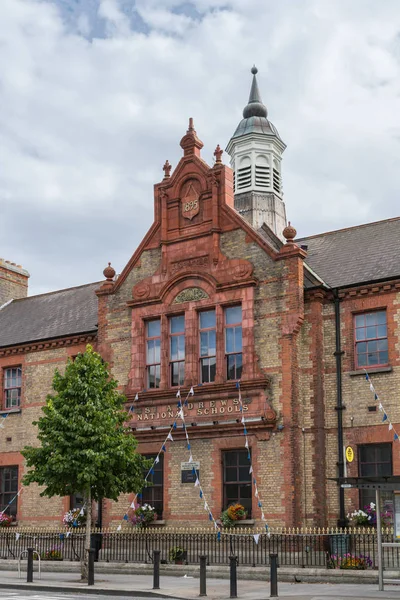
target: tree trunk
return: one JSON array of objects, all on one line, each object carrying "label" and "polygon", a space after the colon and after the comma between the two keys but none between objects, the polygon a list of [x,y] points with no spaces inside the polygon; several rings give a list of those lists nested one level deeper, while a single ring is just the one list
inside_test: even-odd
[{"label": "tree trunk", "polygon": [[89,550],[91,546],[91,532],[92,510],[92,504],[91,491],[90,486],[85,495],[86,513],[86,528],[85,545],[83,555],[81,558],[81,580],[87,581],[88,577],[88,568]]}]

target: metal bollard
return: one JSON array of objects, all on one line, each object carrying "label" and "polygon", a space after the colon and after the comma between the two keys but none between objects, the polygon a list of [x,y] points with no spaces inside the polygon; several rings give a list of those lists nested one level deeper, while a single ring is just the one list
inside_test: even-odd
[{"label": "metal bollard", "polygon": [[207,556],[205,555],[201,555],[199,556],[200,562],[200,591],[199,596],[207,596],[206,589],[206,566]]},{"label": "metal bollard", "polygon": [[160,589],[160,550],[154,550],[153,553],[153,589]]},{"label": "metal bollard", "polygon": [[232,554],[229,558],[230,562],[230,598],[237,598],[237,556],[233,555]]},{"label": "metal bollard", "polygon": [[278,562],[277,564],[278,554],[270,554],[270,597],[278,597],[278,577],[277,572]]},{"label": "metal bollard", "polygon": [[92,548],[88,550],[89,557],[88,555],[88,585],[94,585],[94,569],[95,553],[96,553],[95,549]]},{"label": "metal bollard", "polygon": [[32,548],[28,548],[27,551],[28,554],[27,559],[27,582],[33,582],[33,555],[34,549]]}]

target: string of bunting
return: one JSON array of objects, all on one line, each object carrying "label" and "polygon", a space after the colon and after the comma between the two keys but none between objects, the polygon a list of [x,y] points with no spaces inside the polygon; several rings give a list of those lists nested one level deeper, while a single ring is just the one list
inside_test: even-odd
[{"label": "string of bunting", "polygon": [[[269,527],[266,520],[252,464],[247,433],[246,422],[243,413],[243,404],[241,396],[240,382],[235,383],[239,393],[239,406],[242,417],[241,421],[245,438],[245,446],[248,452],[249,468],[249,473],[251,474],[254,487],[257,504],[261,511],[261,518],[265,525],[266,532],[270,537]],[[194,463],[189,435],[185,422],[184,409],[188,404],[189,396],[194,396],[194,388],[192,385],[184,401],[182,402],[180,388],[177,392],[176,396],[178,400],[177,404],[178,410],[177,416],[182,420],[182,427],[185,433],[187,450],[189,451],[189,463]],[[208,513],[209,519],[213,524],[216,531],[218,540],[221,540],[221,534],[225,534],[222,530],[214,517],[206,498],[198,475],[198,471],[193,467],[193,475],[196,477],[194,486],[199,488],[199,497],[204,503],[204,508]],[[154,473],[154,466],[159,463],[159,458],[161,453],[166,451],[166,445],[168,441],[173,441],[172,431],[177,428],[177,422],[174,421],[154,461],[145,478],[146,483],[150,475]],[[137,492],[129,508],[134,510],[136,507],[135,501],[142,496]],[[258,544],[260,535],[255,533],[253,537],[256,544]],[[129,518],[129,509],[124,515],[122,521],[127,521]],[[127,414],[134,413],[134,405],[131,405]],[[120,531],[122,527],[122,522],[117,526],[117,531]],[[140,398],[137,392],[134,400],[136,401]]]},{"label": "string of bunting", "polygon": [[[248,434],[246,425],[246,421],[244,416],[243,405],[241,394],[240,381],[235,384],[238,391],[239,407],[241,415],[241,422],[243,426],[243,432],[245,439],[245,447],[247,450],[247,456],[249,463],[249,474],[251,475],[254,487],[254,492],[258,507],[261,511],[261,519],[265,524],[265,528],[268,535],[270,535],[269,531],[269,527],[266,520],[257,484],[257,480],[254,474],[254,471],[252,463],[251,453],[249,447]],[[257,533],[254,537],[257,544],[258,542],[258,536],[256,539]]]},{"label": "string of bunting", "polygon": [[5,423],[6,418],[8,417],[8,413],[3,413],[1,414],[0,429],[4,429]]},{"label": "string of bunting", "polygon": [[[147,483],[149,477],[154,474],[154,469],[155,465],[159,463],[161,454],[166,453],[167,449],[167,445],[168,441],[173,441],[172,431],[177,428],[177,424],[175,420],[172,426],[171,426],[167,435],[163,443],[150,468],[145,477],[145,483]],[[121,522],[118,526],[116,531],[120,531],[122,527],[122,521],[129,521],[129,509],[135,510],[136,506],[136,501],[138,498],[141,499],[143,493],[139,492],[135,494],[133,501],[132,501],[128,510],[124,515]],[[131,405],[129,409],[128,414],[134,413],[134,405]],[[135,397],[135,401],[139,400],[138,392]]]},{"label": "string of bunting", "polygon": [[375,402],[379,403],[378,405],[379,411],[383,413],[382,423],[388,423],[388,429],[393,432],[393,441],[399,441],[399,434],[395,429],[388,415],[381,402],[377,392],[366,369],[364,369],[366,380],[369,384],[370,390],[374,394],[374,398]]},{"label": "string of bunting", "polygon": [[[188,432],[185,421],[184,413],[184,409],[188,404],[188,400],[189,396],[194,396],[194,390],[193,385],[189,391],[183,403],[182,404],[180,391],[179,389],[176,395],[178,399],[178,404],[177,404],[179,411],[178,415],[182,421],[182,426],[185,432],[187,449],[189,452],[189,463],[194,463],[193,458],[191,450],[191,446]],[[205,496],[203,488],[202,488],[198,473],[194,467],[192,468],[193,474],[196,478],[194,486],[199,488],[199,495],[200,499],[204,502],[204,510],[208,512],[209,521],[213,522],[214,528],[217,532],[217,537],[219,541],[221,537],[221,531],[219,526],[214,517],[210,507]]]}]

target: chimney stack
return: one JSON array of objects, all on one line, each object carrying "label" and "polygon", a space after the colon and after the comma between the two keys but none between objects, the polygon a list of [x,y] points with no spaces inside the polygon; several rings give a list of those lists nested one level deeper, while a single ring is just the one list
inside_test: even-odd
[{"label": "chimney stack", "polygon": [[11,300],[27,297],[28,289],[28,279],[30,276],[28,272],[19,265],[0,258],[0,307]]}]

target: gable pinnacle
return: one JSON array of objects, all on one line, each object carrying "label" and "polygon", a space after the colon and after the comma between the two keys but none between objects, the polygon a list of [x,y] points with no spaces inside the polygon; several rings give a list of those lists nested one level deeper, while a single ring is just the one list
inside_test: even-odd
[{"label": "gable pinnacle", "polygon": [[253,75],[253,79],[248,102],[247,106],[243,110],[243,118],[258,117],[267,117],[267,107],[263,104],[259,90],[256,76],[258,72],[258,70],[255,65],[251,68],[251,72]]}]

